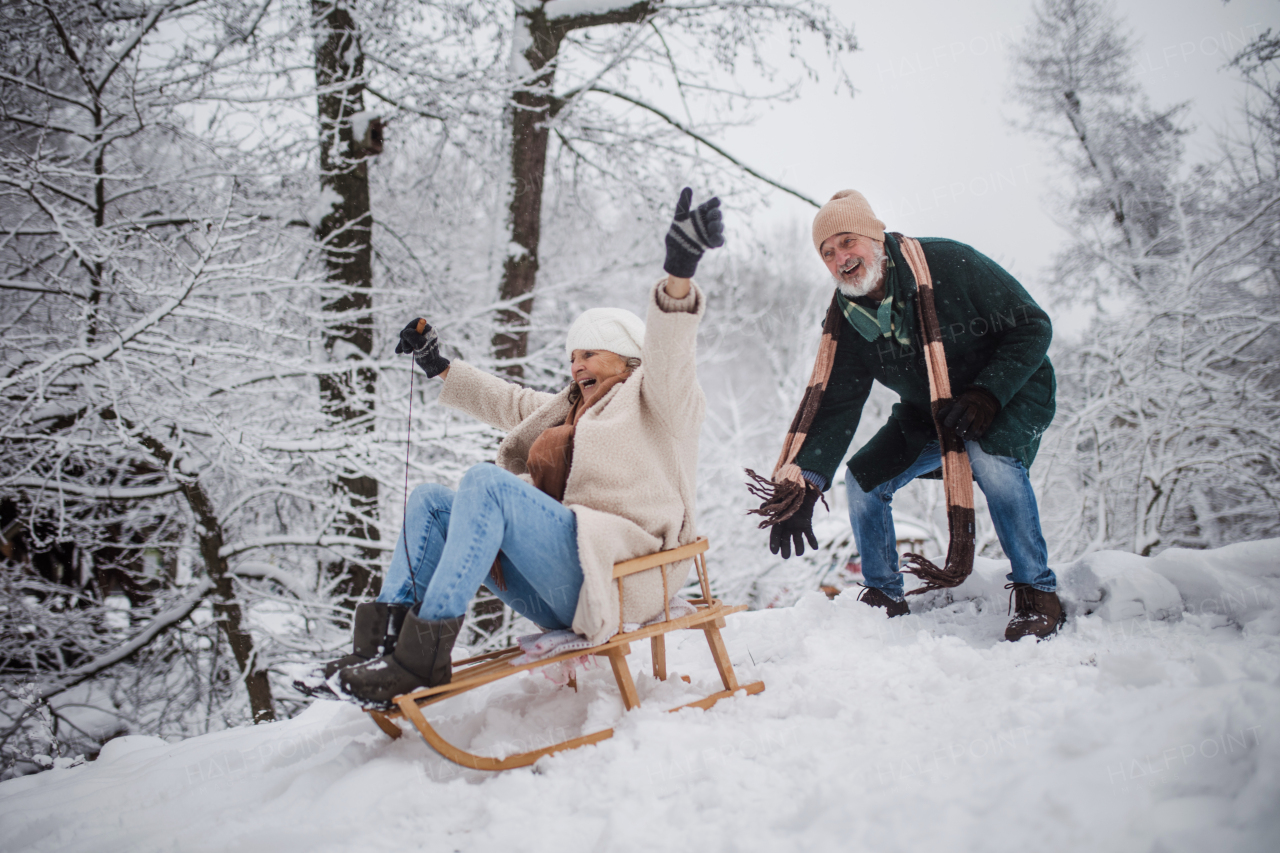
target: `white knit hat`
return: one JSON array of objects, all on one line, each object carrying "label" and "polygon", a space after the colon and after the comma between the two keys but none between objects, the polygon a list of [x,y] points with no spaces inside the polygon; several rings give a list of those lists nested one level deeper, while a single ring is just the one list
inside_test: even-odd
[{"label": "white knit hat", "polygon": [[592,308],[582,313],[569,328],[566,343],[566,352],[571,359],[573,350],[591,350],[612,352],[625,358],[641,356],[645,330],[644,322],[635,314],[622,308]]}]

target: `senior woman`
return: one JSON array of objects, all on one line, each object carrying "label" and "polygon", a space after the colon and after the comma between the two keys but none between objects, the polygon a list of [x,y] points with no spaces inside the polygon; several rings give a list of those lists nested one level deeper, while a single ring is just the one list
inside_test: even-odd
[{"label": "senior woman", "polygon": [[[618,592],[611,580],[613,563],[688,543],[695,538],[694,505],[697,442],[706,404],[695,370],[695,339],[706,302],[691,278],[704,250],[724,244],[718,198],[691,209],[692,190],[685,188],[667,236],[666,277],[651,290],[646,322],[621,308],[588,309],[571,325],[566,343],[573,381],[557,395],[526,389],[460,361],[451,364],[440,355],[436,333],[421,319],[404,329],[397,352],[411,352],[429,376],[445,378],[439,401],[507,432],[493,464],[478,464],[465,473],[456,492],[435,484],[414,490],[401,534],[377,602],[357,607],[353,655],[325,666],[324,676],[336,673],[338,691],[366,705],[388,705],[397,694],[450,682],[450,652],[462,625],[467,604],[483,582],[498,598],[546,630],[571,628],[594,645],[620,631]],[[644,574],[630,582],[620,609],[626,621],[646,622],[664,611],[662,579]],[[680,589],[689,570],[689,562],[667,570],[670,588]]]}]

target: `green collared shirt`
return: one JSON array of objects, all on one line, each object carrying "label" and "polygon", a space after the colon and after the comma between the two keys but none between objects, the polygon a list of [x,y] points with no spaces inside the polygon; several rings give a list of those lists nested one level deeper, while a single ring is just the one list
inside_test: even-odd
[{"label": "green collared shirt", "polygon": [[895,303],[895,287],[894,262],[886,253],[887,267],[885,271],[886,294],[875,311],[848,298],[837,289],[836,293],[838,302],[845,317],[867,342],[874,342],[881,337],[887,337],[897,342],[900,346],[909,347],[911,343],[910,334],[906,321],[906,306],[900,300]]}]

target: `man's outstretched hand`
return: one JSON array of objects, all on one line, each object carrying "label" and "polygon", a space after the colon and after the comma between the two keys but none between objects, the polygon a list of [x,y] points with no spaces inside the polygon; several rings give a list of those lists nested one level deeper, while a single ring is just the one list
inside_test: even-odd
[{"label": "man's outstretched hand", "polygon": [[400,339],[395,349],[395,354],[412,353],[416,362],[426,373],[428,377],[434,378],[448,369],[451,361],[440,354],[437,333],[425,319],[419,318],[410,322],[400,333]]},{"label": "man's outstretched hand", "polygon": [[774,555],[780,552],[783,559],[790,559],[793,544],[797,557],[805,553],[805,539],[813,550],[817,551],[818,543],[812,527],[812,515],[820,493],[816,487],[808,487],[802,504],[791,517],[770,526],[770,550]]},{"label": "man's outstretched hand", "polygon": [[674,218],[665,238],[666,250],[665,271],[676,278],[692,278],[704,251],[724,245],[724,225],[718,197],[714,197],[691,210],[692,188],[686,187],[682,191],[677,204]]}]

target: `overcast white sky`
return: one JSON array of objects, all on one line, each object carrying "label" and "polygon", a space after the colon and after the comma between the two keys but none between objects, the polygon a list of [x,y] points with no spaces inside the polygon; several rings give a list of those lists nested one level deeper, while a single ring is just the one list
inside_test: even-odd
[{"label": "overcast white sky", "polygon": [[[853,22],[862,49],[845,63],[858,90],[856,97],[830,95],[830,87],[809,86],[799,101],[774,109],[753,128],[725,134],[726,146],[748,163],[822,202],[844,186],[861,190],[890,228],[919,236],[944,236],[969,243],[1006,266],[1043,303],[1048,302],[1040,281],[1063,236],[1048,214],[1046,198],[1054,173],[1046,146],[1009,124],[1019,113],[1010,100],[1009,45],[1029,27],[1032,0],[980,0],[966,3],[935,0],[834,0],[829,4],[843,20]],[[1232,72],[1222,69],[1230,55],[1263,27],[1280,25],[1280,2],[1270,0],[1117,0],[1115,7],[1140,43],[1138,77],[1155,107],[1192,100],[1190,117],[1199,130],[1189,143],[1192,155],[1213,145],[1213,133],[1228,124],[1241,89]],[[758,214],[764,220],[811,222],[813,209],[778,192],[771,208]]]}]

